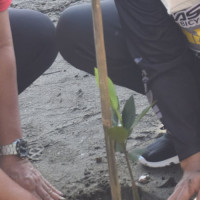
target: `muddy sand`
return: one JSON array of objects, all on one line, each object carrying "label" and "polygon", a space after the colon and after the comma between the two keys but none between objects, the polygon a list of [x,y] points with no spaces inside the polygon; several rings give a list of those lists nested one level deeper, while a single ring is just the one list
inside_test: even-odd
[{"label": "muddy sand", "polygon": [[[24,136],[30,143],[31,151],[37,152],[31,161],[51,183],[65,194],[69,200],[110,200],[108,179],[109,178],[107,165],[103,131],[101,121],[99,94],[94,77],[84,72],[74,68],[59,55],[57,59],[49,69],[27,89],[19,96],[20,109],[22,125]],[[180,166],[174,166],[161,169],[152,169],[144,167],[136,162],[130,162],[133,170],[136,181],[142,175],[148,174],[150,177],[149,182],[145,184],[139,184],[143,191],[147,191],[149,195],[148,198],[144,197],[143,200],[166,200],[172,191],[175,184],[179,179],[181,175]],[[149,144],[158,137],[161,136],[160,123],[156,118],[151,110],[137,127],[128,141],[128,151],[137,148],[143,148]],[[13,0],[12,7],[19,8],[27,8],[37,10],[49,16],[56,26],[60,14],[64,9],[71,5],[84,2],[73,0]],[[125,163],[125,160],[122,154],[117,154],[117,161],[120,183],[122,184],[123,200],[129,200],[130,188],[129,190],[130,180]],[[117,86],[117,91],[121,106],[130,95],[134,95],[138,114],[148,105],[145,97],[127,89]]]}]

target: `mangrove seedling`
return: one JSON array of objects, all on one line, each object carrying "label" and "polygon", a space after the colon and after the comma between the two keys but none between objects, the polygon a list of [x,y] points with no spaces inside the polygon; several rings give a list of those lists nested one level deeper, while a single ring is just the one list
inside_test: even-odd
[{"label": "mangrove seedling", "polygon": [[[118,97],[116,92],[115,87],[111,79],[108,76],[108,86],[110,102],[112,118],[112,127],[108,129],[107,134],[114,140],[116,144],[115,146],[115,150],[124,153],[127,165],[131,180],[133,195],[134,200],[140,200],[140,196],[136,185],[133,176],[130,163],[128,158],[131,158],[131,154],[128,153],[127,148],[127,141],[132,132],[135,127],[146,114],[150,109],[153,105],[154,103],[149,106],[142,111],[137,117],[136,114],[136,109],[134,99],[132,95],[128,100],[127,99],[121,113],[120,111],[120,107]],[[99,87],[99,77],[98,70],[99,69],[95,68],[95,75],[97,84]]]}]

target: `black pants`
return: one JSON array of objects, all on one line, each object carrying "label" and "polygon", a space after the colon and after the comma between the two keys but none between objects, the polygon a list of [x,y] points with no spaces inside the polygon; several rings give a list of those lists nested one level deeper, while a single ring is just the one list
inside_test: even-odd
[{"label": "black pants", "polygon": [[[103,0],[101,3],[102,7],[103,17],[104,32],[108,70],[109,75],[116,84],[132,89],[143,94],[146,93],[150,101],[155,100],[157,101],[154,111],[172,134],[175,147],[180,159],[184,159],[193,154],[200,151],[200,72],[200,62],[187,47],[187,42],[179,27],[167,13],[161,2],[156,0],[116,0],[117,10],[113,0]],[[57,41],[60,52],[67,61],[77,68],[93,74],[93,69],[96,65],[93,34],[91,5],[87,4],[83,4],[68,8],[62,14],[57,27]],[[141,80],[145,83],[145,89]]]},{"label": "black pants", "polygon": [[[93,74],[96,63],[94,41],[93,36],[92,15],[91,8],[90,4],[85,3],[85,4],[70,7],[63,12],[57,26],[57,41],[59,48],[60,52],[65,59],[70,63],[77,68],[88,72]],[[104,21],[104,28],[106,52],[108,69],[109,76],[111,77],[112,81],[119,85],[132,89],[140,93],[144,94],[144,87],[141,80],[141,72],[140,68],[136,65],[130,55],[126,45],[124,36],[122,32],[117,11],[114,5],[114,2],[105,0],[106,1],[102,1],[102,9]]]},{"label": "black pants", "polygon": [[20,93],[42,74],[45,70],[49,68],[55,59],[57,54],[57,51],[55,39],[55,28],[53,24],[48,17],[38,12],[29,10],[15,9],[9,9],[9,13],[15,52],[16,57],[17,69],[18,91]]}]

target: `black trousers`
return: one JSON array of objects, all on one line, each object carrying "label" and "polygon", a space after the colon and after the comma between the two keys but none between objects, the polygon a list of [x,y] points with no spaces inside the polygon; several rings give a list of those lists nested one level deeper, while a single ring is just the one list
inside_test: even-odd
[{"label": "black trousers", "polygon": [[55,39],[55,28],[53,24],[48,17],[38,12],[29,10],[15,9],[9,9],[9,13],[15,52],[16,57],[17,71],[18,88],[19,94],[25,89],[35,80],[47,69],[49,68],[55,59],[58,51],[57,51]]},{"label": "black trousers", "polygon": [[[57,41],[61,55],[70,63],[77,68],[93,74],[94,68],[96,65],[95,51],[93,34],[92,17],[92,13],[90,4],[85,3],[77,6],[70,7],[63,12],[58,23],[57,28]],[[128,49],[126,45],[125,38],[122,32],[117,11],[112,0],[106,1],[102,1],[102,8],[104,23],[104,32],[106,51],[108,70],[109,76],[111,77],[112,81],[119,85],[132,89],[140,93],[144,94],[144,88],[141,77],[141,69],[134,62],[129,53]]]},{"label": "black trousers", "polygon": [[[189,49],[185,37],[179,27],[167,13],[161,2],[156,0],[114,0],[101,0],[103,18],[104,32],[108,70],[109,75],[116,84],[126,87],[143,94],[147,95],[150,101],[157,100],[154,111],[163,123],[172,134],[173,141],[180,160],[182,160],[195,153],[200,151],[200,72],[200,62]],[[75,67],[93,74],[93,69],[96,65],[93,34],[91,5],[87,4],[83,4],[67,8],[62,14],[57,27],[57,42],[60,52],[64,58]]]}]

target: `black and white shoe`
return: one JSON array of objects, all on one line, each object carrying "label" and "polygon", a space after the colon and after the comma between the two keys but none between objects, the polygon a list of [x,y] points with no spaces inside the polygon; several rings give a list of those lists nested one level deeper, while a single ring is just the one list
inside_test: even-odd
[{"label": "black and white shoe", "polygon": [[157,168],[169,166],[175,164],[179,164],[180,162],[174,147],[172,142],[168,133],[167,133],[162,136],[163,137],[158,138],[155,142],[147,147],[144,153],[140,156],[139,157],[139,162],[144,165],[153,168]]}]

